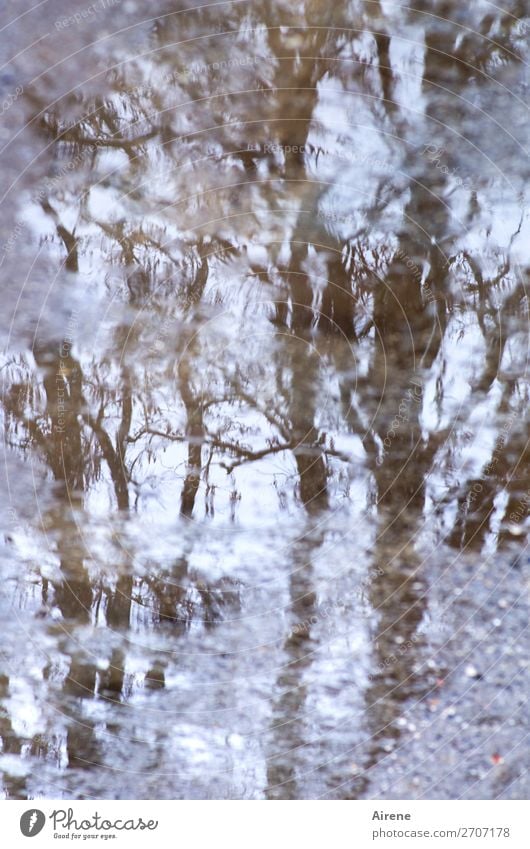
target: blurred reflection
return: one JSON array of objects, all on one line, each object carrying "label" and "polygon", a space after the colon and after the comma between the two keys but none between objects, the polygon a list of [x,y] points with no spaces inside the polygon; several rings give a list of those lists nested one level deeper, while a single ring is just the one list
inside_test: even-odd
[{"label": "blurred reflection", "polygon": [[[54,486],[50,496],[37,492],[31,542],[9,539],[11,561],[20,567],[4,596],[45,646],[27,686],[40,693],[32,720],[41,730],[23,740],[9,711],[11,674],[0,677],[2,753],[46,765],[33,787],[5,762],[4,793],[14,799],[59,786],[74,794],[110,796],[112,780],[124,780],[122,795],[164,791],[177,798],[204,786],[203,771],[210,770],[220,794],[280,798],[371,795],[371,770],[399,745],[403,706],[426,698],[431,683],[421,675],[430,605],[430,564],[448,550],[499,551],[527,535],[529,506],[526,251],[528,166],[520,154],[528,125],[517,110],[527,85],[521,4],[512,2],[506,12],[478,6],[460,9],[432,0],[413,10],[354,2],[332,9],[314,0],[293,5],[269,0],[176,13],[160,2],[136,36],[147,48],[126,60],[111,41],[108,70],[59,99],[49,98],[45,79],[24,93],[28,144],[48,151],[50,173],[21,207],[29,239],[4,248],[4,272],[15,277],[34,259],[38,280],[58,290],[63,312],[44,303],[30,343],[18,322],[3,360],[2,405],[6,446]],[[323,598],[347,631],[326,633],[320,606]],[[122,779],[112,777],[116,746],[128,747]],[[164,737],[193,741],[174,754]],[[28,580],[40,587],[40,602],[22,589]],[[17,666],[13,629],[5,654]],[[133,782],[145,772],[153,781],[145,791]]]}]

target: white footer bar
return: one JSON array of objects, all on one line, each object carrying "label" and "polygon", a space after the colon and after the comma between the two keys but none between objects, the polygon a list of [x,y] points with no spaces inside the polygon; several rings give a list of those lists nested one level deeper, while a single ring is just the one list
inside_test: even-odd
[{"label": "white footer bar", "polygon": [[508,849],[529,849],[530,803],[523,801],[384,801],[304,801],[288,802],[240,801],[57,801],[35,800],[30,802],[4,801],[0,803],[2,828],[0,838],[2,846],[43,848],[53,846],[92,845],[122,849],[126,847],[189,847],[193,849],[292,849],[384,849],[384,847],[470,849],[477,846]]}]

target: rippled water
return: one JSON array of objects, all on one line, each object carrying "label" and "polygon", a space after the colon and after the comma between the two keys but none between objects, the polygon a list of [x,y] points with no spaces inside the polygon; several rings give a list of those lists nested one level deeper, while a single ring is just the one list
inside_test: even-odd
[{"label": "rippled water", "polygon": [[37,13],[9,1],[2,58],[0,266],[4,291],[2,376],[3,472],[0,710],[0,772],[6,798],[299,798],[522,797],[527,791],[527,540],[530,497],[528,426],[528,18],[520,2],[505,8],[422,1],[414,10],[384,2],[223,3],[204,6],[129,0],[89,12],[82,3],[48,2]]}]

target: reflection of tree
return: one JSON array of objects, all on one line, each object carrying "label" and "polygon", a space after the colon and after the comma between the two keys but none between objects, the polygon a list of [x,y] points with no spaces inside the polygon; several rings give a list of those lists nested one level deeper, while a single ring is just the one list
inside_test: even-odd
[{"label": "reflection of tree", "polygon": [[181,515],[191,517],[193,511],[202,469],[201,459],[202,451],[202,438],[204,434],[202,403],[200,399],[194,398],[187,373],[188,367],[187,361],[180,362],[179,369],[180,392],[186,411],[186,435],[188,439],[188,451],[186,475],[183,486],[181,498]]},{"label": "reflection of tree", "polygon": [[[310,668],[314,648],[311,639],[311,627],[299,632],[293,630],[287,634],[282,647],[283,664],[278,673],[275,690],[280,694],[274,701],[270,732],[271,742],[270,751],[267,755],[267,799],[295,799],[300,797],[300,789],[297,783],[297,763],[305,748],[309,743],[305,726],[304,708],[308,693],[303,674]],[[315,610],[316,597],[312,586],[310,553],[315,544],[302,542],[297,551],[303,559],[306,568],[294,571],[290,577],[289,588],[291,603],[289,618],[293,624],[308,622]],[[320,494],[317,488],[311,501]]]},{"label": "reflection of tree", "polygon": [[[294,10],[286,4],[265,2],[246,10],[224,7],[226,30],[251,26],[248,37],[219,34],[216,9],[205,9],[188,23],[165,16],[153,30],[158,49],[144,59],[145,81],[122,66],[108,79],[108,96],[85,100],[82,117],[73,96],[51,110],[30,94],[41,133],[61,158],[75,156],[86,185],[82,193],[66,179],[38,204],[50,227],[45,241],[74,288],[88,267],[101,281],[118,280],[125,295],[111,344],[83,360],[46,339],[34,349],[35,371],[27,359],[9,360],[3,403],[7,441],[15,451],[37,451],[55,482],[58,504],[82,508],[103,479],[109,481],[113,504],[126,518],[140,500],[151,464],[176,447],[170,469],[179,483],[174,518],[198,523],[203,493],[212,518],[216,471],[229,473],[234,501],[246,495],[243,471],[292,462],[298,516],[320,517],[331,507],[338,469],[357,474],[322,423],[333,420],[338,434],[361,438],[378,515],[373,558],[386,572],[369,591],[378,618],[372,646],[375,667],[394,654],[396,636],[406,643],[416,637],[427,606],[427,579],[421,574],[413,540],[422,532],[428,478],[435,472],[449,481],[436,507],[457,506],[446,542],[459,548],[483,545],[495,509],[521,526],[529,510],[522,498],[530,471],[523,427],[512,426],[501,444],[502,424],[514,413],[525,416],[527,384],[505,367],[516,317],[527,307],[525,283],[516,279],[511,253],[522,230],[522,217],[503,249],[493,244],[489,216],[497,201],[484,179],[470,190],[458,189],[418,148],[418,134],[447,145],[447,163],[468,167],[467,143],[481,142],[466,113],[471,97],[485,92],[497,63],[512,64],[522,50],[511,15],[426,2],[402,15],[403,27],[414,22],[425,37],[422,88],[426,106],[403,107],[392,46],[392,25],[377,2],[353,14],[349,8],[322,11],[319,2]],[[222,618],[226,583],[200,581],[190,566],[191,545],[140,580],[128,558],[118,564],[111,581],[94,580],[77,530],[57,524],[60,581],[51,582],[50,593],[68,627],[87,625],[100,607],[112,632],[126,636],[136,600],[150,609],[150,626],[182,634],[199,618],[208,627]],[[441,417],[450,393],[445,377],[457,316],[472,316],[485,347],[484,363],[469,382],[472,402],[499,391],[492,424],[496,454],[482,469],[451,477],[467,424],[466,410],[449,426],[425,423],[422,408],[429,379],[435,379],[434,402]],[[98,671],[91,660],[72,652],[63,688],[72,721],[67,745],[71,764],[89,763],[99,757],[92,723],[81,717],[83,698],[125,699],[126,641],[110,649],[106,671]],[[367,688],[372,740],[364,759],[367,770],[380,759],[390,736],[396,738],[400,704],[423,689],[412,670],[421,646],[416,644]],[[281,692],[272,724],[287,731],[276,730],[276,751],[304,747],[305,645],[290,636],[282,644],[287,663],[276,681]],[[364,169],[347,169],[342,158],[331,167],[324,147],[332,136],[340,153],[361,141],[363,122],[368,122],[392,163],[390,173],[373,172],[371,191],[356,190]],[[258,378],[242,343],[238,365],[207,350],[218,307],[233,313],[233,337],[249,328],[266,329]],[[270,795],[297,795],[293,761],[273,755],[269,770]],[[314,604],[310,570],[290,581],[292,615],[304,620]],[[260,62],[190,74],[189,67],[204,60],[206,47],[198,35],[211,35],[206,52],[243,60],[257,50]],[[153,687],[165,686],[164,661],[152,656],[147,677]],[[7,716],[2,718],[6,751],[21,751]],[[330,400],[323,361],[332,364],[339,397]],[[343,98],[352,104],[341,125],[328,117]],[[452,147],[447,114],[468,133]],[[182,41],[182,68],[175,69],[169,46]],[[341,227],[321,213],[331,205],[349,224]],[[109,199],[104,213],[89,202],[96,191]],[[351,378],[351,349],[367,367]],[[257,315],[256,302],[268,301],[267,317]],[[523,15],[522,4],[513,2],[510,14]],[[406,412],[397,428],[391,425],[400,410]]]},{"label": "reflection of tree", "polygon": [[[0,738],[2,742],[2,752],[8,754],[21,755],[23,742],[15,732],[7,709],[0,705]],[[23,799],[27,797],[26,778],[14,775],[4,774],[4,785],[9,798],[14,799]],[[9,687],[10,681],[8,676],[2,674],[0,677],[0,699],[2,702],[6,700],[9,694]]]}]

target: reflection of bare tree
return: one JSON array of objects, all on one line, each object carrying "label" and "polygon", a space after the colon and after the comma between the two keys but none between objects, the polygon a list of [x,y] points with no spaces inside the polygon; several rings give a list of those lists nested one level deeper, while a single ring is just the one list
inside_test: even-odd
[{"label": "reflection of bare tree", "polygon": [[[398,721],[403,705],[413,697],[420,697],[428,690],[428,683],[414,671],[421,642],[418,631],[427,605],[426,580],[419,567],[419,559],[414,549],[414,535],[422,520],[426,479],[438,446],[438,440],[422,441],[420,421],[423,390],[420,369],[427,369],[436,358],[442,339],[444,324],[438,321],[440,309],[430,312],[422,294],[422,277],[409,271],[403,258],[414,258],[415,267],[431,269],[425,280],[430,291],[443,291],[443,254],[438,246],[441,235],[449,230],[446,210],[440,198],[442,191],[441,179],[427,172],[411,184],[411,197],[405,211],[406,219],[401,229],[399,248],[375,294],[374,321],[377,332],[370,385],[376,385],[384,377],[389,389],[380,399],[377,420],[384,452],[373,468],[379,515],[377,541],[374,550],[374,561],[385,573],[371,583],[370,600],[377,615],[377,630],[373,640],[375,673],[366,692],[367,713],[370,731],[370,741],[362,775],[355,781],[351,792],[354,797],[368,793],[370,771],[396,744],[400,736]],[[433,73],[433,54],[427,44],[425,74]],[[422,230],[427,208],[430,216],[430,234]]]},{"label": "reflection of bare tree", "polygon": [[[8,712],[4,706],[0,704],[0,738],[2,742],[2,751],[8,754],[21,755],[23,742],[15,732]],[[3,782],[7,795],[7,799],[22,799],[27,798],[26,779],[23,777],[4,773]],[[3,702],[8,698],[10,681],[8,676],[2,674],[0,677],[0,700]]]},{"label": "reflection of bare tree", "polygon": [[[307,743],[304,732],[304,705],[307,694],[303,678],[304,672],[311,663],[310,633],[309,629],[303,633],[288,632],[283,645],[283,656],[287,659],[279,673],[276,685],[281,694],[274,706],[271,730],[273,754],[268,757],[267,785],[267,798],[298,798],[299,794],[296,779],[296,765],[298,754]],[[282,366],[290,366],[291,382],[289,395],[291,438],[299,479],[300,499],[309,513],[316,516],[327,507],[327,472],[320,440],[314,424],[319,367],[317,355],[307,338],[301,353],[299,345],[289,354],[292,340],[286,339],[280,353]],[[297,553],[304,558],[305,566],[301,569],[297,567],[291,576],[289,589],[291,600],[290,618],[293,623],[304,622],[313,612],[316,599],[311,584],[310,552],[315,543],[297,546]],[[305,331],[296,325],[298,340]]]},{"label": "reflection of bare tree", "polygon": [[[424,502],[424,483],[437,447],[421,445],[419,421],[420,404],[411,389],[417,379],[413,366],[414,358],[409,350],[409,370],[404,370],[406,354],[394,350],[395,366],[385,372],[391,386],[401,387],[402,395],[397,397],[407,398],[407,422],[397,432],[390,449],[380,464],[376,464],[373,472],[378,495],[378,534],[373,553],[374,562],[385,574],[373,580],[370,589],[370,600],[377,617],[377,625],[373,640],[373,664],[375,672],[365,695],[370,732],[370,738],[363,776],[354,782],[352,794],[356,797],[367,792],[370,770],[395,744],[400,735],[398,723],[403,704],[412,697],[420,697],[429,685],[413,670],[421,643],[418,632],[427,604],[427,585],[414,549],[414,530],[421,525]],[[396,409],[396,395],[392,392],[383,402],[383,421],[388,421]],[[415,318],[413,311],[407,311],[407,320],[411,324]],[[422,312],[421,305],[417,315],[421,322]]]},{"label": "reflection of bare tree", "polygon": [[[361,438],[371,479],[366,498],[376,493],[378,538],[372,556],[385,572],[370,588],[370,602],[378,617],[372,657],[377,672],[365,695],[372,737],[364,761],[366,770],[378,762],[398,735],[397,721],[402,704],[425,689],[413,671],[422,644],[417,637],[426,606],[427,575],[420,574],[414,539],[421,533],[428,477],[437,469],[450,480],[436,507],[458,504],[448,543],[459,548],[482,545],[495,508],[522,533],[529,506],[522,498],[529,472],[524,420],[499,442],[503,423],[527,407],[527,384],[500,364],[509,359],[513,325],[527,305],[524,282],[516,281],[511,257],[524,218],[502,250],[493,246],[487,216],[497,201],[484,180],[453,204],[455,190],[449,178],[416,148],[418,136],[449,138],[448,112],[469,134],[445,152],[448,164],[467,165],[466,143],[480,141],[465,109],[490,85],[495,64],[513,64],[522,51],[510,12],[488,12],[427,0],[400,18],[424,49],[423,88],[426,108],[400,100],[392,26],[380,3],[324,10],[312,0],[297,8],[269,2],[224,9],[226,32],[219,31],[218,8],[204,9],[193,18],[166,15],[153,27],[154,50],[135,71],[155,80],[146,91],[121,62],[108,79],[108,96],[85,98],[82,110],[72,95],[51,109],[33,91],[27,96],[43,139],[53,142],[58,161],[73,156],[83,189],[63,176],[37,204],[49,227],[44,243],[74,288],[89,267],[93,279],[121,281],[124,297],[109,348],[74,356],[48,341],[35,347],[35,373],[25,359],[9,360],[3,404],[7,442],[20,455],[34,449],[54,480],[58,511],[85,506],[104,479],[123,521],[141,501],[150,467],[171,447],[170,473],[177,481],[174,522],[191,536],[201,520],[201,492],[205,492],[207,521],[214,519],[212,475],[229,473],[233,520],[237,498],[246,498],[245,472],[283,462],[294,470],[296,519],[321,518],[333,507],[337,468],[358,474],[321,422],[334,421],[337,434]],[[138,579],[132,559],[124,555],[109,578],[94,578],[77,529],[51,512],[60,578],[46,586],[69,634],[101,614],[116,638],[97,671],[94,660],[65,645],[70,664],[60,692],[70,721],[67,746],[71,766],[96,762],[100,754],[84,699],[118,702],[126,700],[127,638],[135,604],[146,606],[149,628],[182,636],[200,619],[206,628],[222,620],[231,584],[223,579],[206,583],[189,565],[201,535]],[[454,422],[454,433],[422,420],[423,395],[431,377],[436,381],[434,405],[442,411],[448,394],[444,373],[455,315],[472,316],[486,346],[483,366],[470,382],[471,400],[500,392],[494,418],[495,461],[454,481],[449,477],[467,415]],[[310,666],[310,634],[285,637],[274,712],[268,779],[270,797],[297,796],[297,758],[307,744],[303,715],[308,694],[304,677]],[[348,170],[339,157],[332,179],[321,140],[332,135],[343,152],[361,141],[365,121],[383,143],[393,168],[373,175],[373,191],[356,193],[362,168]],[[307,563],[290,578],[291,617],[305,621],[315,608],[309,545],[293,552],[293,561]],[[236,336],[260,320],[253,311],[257,300],[270,304],[257,379],[251,373],[254,362]],[[231,339],[238,354],[217,358],[208,351],[208,333],[218,308],[234,314]],[[190,64],[226,54],[244,60],[255,50],[260,62],[189,73]],[[5,751],[20,754],[22,746],[6,713],[0,726]],[[149,656],[148,687],[165,687],[165,659]],[[362,223],[340,229],[319,213],[333,203],[341,217]],[[324,359],[333,364],[339,398],[325,386]],[[396,655],[396,641],[415,644],[387,667],[384,660]],[[173,46],[179,40],[186,69],[175,68]],[[524,15],[523,4],[512,2],[511,14]],[[351,361],[358,355],[360,368],[353,379]],[[362,781],[351,795],[368,792]],[[10,794],[25,793],[22,781]],[[172,326],[161,341],[160,326]]]},{"label": "reflection of bare tree", "polygon": [[[314,648],[311,638],[311,628],[299,633],[291,631],[287,634],[282,647],[282,664],[276,680],[276,688],[280,695],[274,700],[270,731],[271,740],[270,751],[267,758],[267,799],[295,799],[300,797],[300,789],[297,783],[297,762],[308,742],[305,726],[304,709],[307,696],[307,687],[304,681],[304,673],[310,665]],[[305,568],[295,571],[290,578],[289,592],[292,602],[288,617],[293,624],[309,620],[315,608],[315,595],[312,589],[310,556],[306,545],[302,544],[300,548],[306,564]]]},{"label": "reflection of bare tree", "polygon": [[179,365],[180,392],[186,411],[187,417],[186,434],[188,438],[188,452],[186,476],[184,481],[181,498],[181,515],[191,517],[193,510],[198,489],[202,468],[201,463],[203,428],[203,422],[202,399],[194,398],[187,373],[189,366],[185,359]]},{"label": "reflection of bare tree", "polygon": [[[30,437],[39,449],[43,450],[56,480],[64,482],[64,495],[70,493],[75,499],[76,493],[83,490],[83,452],[81,446],[81,432],[78,415],[82,412],[82,377],[78,362],[70,355],[61,358],[57,352],[43,349],[34,351],[37,365],[43,368],[45,374],[43,384],[46,396],[46,409],[44,415],[49,418],[49,428],[42,429],[38,419],[29,419],[27,423]],[[15,415],[23,420],[23,409],[15,403],[12,408]]]}]

